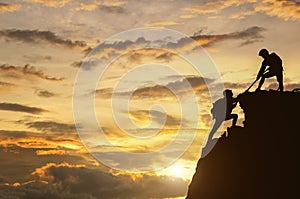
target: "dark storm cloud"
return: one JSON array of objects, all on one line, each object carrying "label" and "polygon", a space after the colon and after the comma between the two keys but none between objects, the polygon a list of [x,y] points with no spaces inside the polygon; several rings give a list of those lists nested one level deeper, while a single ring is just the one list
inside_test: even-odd
[{"label": "dark storm cloud", "polygon": [[0,71],[4,72],[8,72],[7,73],[5,76],[16,78],[21,78],[24,76],[29,75],[40,78],[45,80],[54,81],[61,81],[65,79],[64,77],[60,77],[58,78],[54,77],[50,77],[47,75],[45,75],[43,71],[35,69],[37,68],[33,66],[31,66],[27,64],[23,67],[20,66],[16,66],[5,64],[1,65],[0,66]]},{"label": "dark storm cloud", "polygon": [[49,112],[46,110],[41,108],[28,106],[23,105],[14,103],[0,103],[0,110],[11,111],[19,112],[23,112],[33,114],[39,114],[45,112]]},{"label": "dark storm cloud", "polygon": [[59,132],[75,132],[76,129],[74,124],[58,123],[59,122],[49,121],[35,121],[33,122],[29,122],[25,123],[26,126],[30,128],[33,128],[40,131],[44,131]]},{"label": "dark storm cloud", "polygon": [[11,40],[14,41],[19,41],[29,43],[35,43],[46,42],[50,44],[57,45],[59,45],[70,48],[79,48],[84,49],[88,48],[87,44],[83,41],[74,41],[67,39],[65,39],[61,38],[54,33],[50,31],[30,30],[29,30],[7,29],[9,30],[0,30],[0,39],[1,37],[9,41]]}]

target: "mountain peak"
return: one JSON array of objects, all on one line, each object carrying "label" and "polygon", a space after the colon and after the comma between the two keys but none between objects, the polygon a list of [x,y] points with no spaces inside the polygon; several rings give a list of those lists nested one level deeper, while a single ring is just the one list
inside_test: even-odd
[{"label": "mountain peak", "polygon": [[228,135],[220,138],[211,152],[205,157],[200,159],[188,191],[187,199],[229,199],[254,198],[258,199],[275,198],[299,198],[298,186],[297,185],[300,178],[299,135],[300,92],[259,91],[257,92],[239,94],[238,99],[239,103],[244,112],[245,116],[244,127],[234,127],[229,130]]}]

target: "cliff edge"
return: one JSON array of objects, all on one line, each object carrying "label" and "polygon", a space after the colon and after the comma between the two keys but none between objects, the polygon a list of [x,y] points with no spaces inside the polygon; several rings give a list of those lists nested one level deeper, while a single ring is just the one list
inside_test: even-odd
[{"label": "cliff edge", "polygon": [[292,199],[300,198],[299,190],[300,172],[300,158],[299,154],[300,148],[300,116],[300,93],[294,92],[259,91],[260,92],[245,93],[238,96],[239,103],[244,112],[245,116],[244,127],[235,127],[229,130],[228,135],[220,138],[211,152],[205,157],[199,160],[198,164],[187,194],[187,199],[248,199],[287,198]]}]

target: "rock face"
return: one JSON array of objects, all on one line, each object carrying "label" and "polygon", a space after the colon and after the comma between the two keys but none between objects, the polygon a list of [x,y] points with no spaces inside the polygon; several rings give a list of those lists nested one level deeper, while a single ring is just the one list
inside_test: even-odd
[{"label": "rock face", "polygon": [[299,154],[300,148],[300,93],[292,92],[283,92],[261,91],[259,92],[242,94],[238,97],[240,105],[245,114],[245,127],[241,128],[232,128],[228,133],[228,137],[223,136],[208,155],[199,161],[187,194],[187,199],[266,199],[285,198],[292,199],[300,198],[300,158]]}]

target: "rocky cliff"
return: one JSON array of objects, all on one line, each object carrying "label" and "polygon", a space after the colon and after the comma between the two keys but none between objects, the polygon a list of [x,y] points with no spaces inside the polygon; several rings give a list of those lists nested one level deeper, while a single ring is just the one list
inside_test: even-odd
[{"label": "rocky cliff", "polygon": [[238,96],[240,105],[245,115],[244,128],[233,128],[228,132],[228,136],[221,137],[211,152],[205,157],[199,160],[198,164],[187,194],[187,199],[250,199],[287,198],[289,199],[300,198],[300,158],[299,154],[300,148],[300,93],[294,92],[261,91],[252,93],[245,93]]}]

